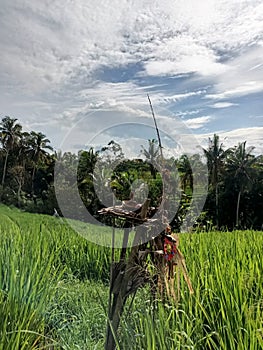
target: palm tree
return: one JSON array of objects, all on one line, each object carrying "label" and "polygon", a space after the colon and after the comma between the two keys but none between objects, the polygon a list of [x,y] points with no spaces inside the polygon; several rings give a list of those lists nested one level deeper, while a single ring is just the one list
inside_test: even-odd
[{"label": "palm tree", "polygon": [[30,136],[29,134],[28,144],[29,148],[28,152],[31,156],[31,158],[33,162],[33,168],[31,182],[32,180],[32,192],[34,195],[34,184],[36,169],[39,162],[39,161],[43,160],[47,157],[48,153],[46,150],[53,150],[53,148],[49,145],[48,145],[51,141],[45,137],[47,136],[40,132],[31,131]]},{"label": "palm tree", "polygon": [[78,181],[81,182],[81,181],[92,173],[93,173],[94,168],[98,158],[98,151],[94,151],[94,149],[92,146],[89,150],[85,151],[80,151],[78,155],[79,162],[78,167]]},{"label": "palm tree", "polygon": [[207,163],[209,174],[209,183],[213,192],[215,192],[216,216],[216,226],[219,227],[219,184],[220,176],[222,172],[224,165],[225,159],[228,152],[223,150],[223,144],[219,142],[219,136],[214,133],[213,139],[209,138],[209,142],[208,149],[203,149],[205,155],[207,159]]},{"label": "palm tree", "polygon": [[156,179],[156,176],[157,172],[155,166],[160,155],[160,149],[157,140],[153,139],[149,139],[148,142],[148,150],[146,150],[142,145],[142,153],[145,157],[147,162],[149,163],[150,167],[151,174],[154,179]]},{"label": "palm tree", "polygon": [[17,185],[17,203],[20,208],[20,206],[22,200],[21,195],[22,191],[22,187],[24,183],[25,171],[24,167],[19,165],[17,165],[15,166],[9,170],[10,175],[11,174],[15,181]]},{"label": "palm tree", "polygon": [[1,185],[4,186],[6,177],[8,158],[10,154],[10,153],[14,148],[14,147],[17,143],[21,135],[22,127],[20,124],[16,123],[17,119],[7,116],[2,119],[2,121],[0,124],[0,132],[1,142],[6,155],[5,154],[5,159],[4,163],[2,176]]},{"label": "palm tree", "polygon": [[22,132],[18,141],[16,145],[17,149],[17,158],[19,165],[23,166],[25,169],[28,158],[28,153],[30,149],[29,143],[30,139],[30,134],[27,132]]},{"label": "palm tree", "polygon": [[233,175],[236,180],[236,182],[238,189],[238,195],[236,209],[236,227],[240,226],[239,225],[240,209],[240,203],[241,197],[246,187],[251,183],[253,183],[253,174],[254,170],[253,166],[257,161],[257,157],[256,157],[250,153],[254,150],[253,146],[246,149],[246,140],[245,142],[239,143],[237,147],[232,148],[227,161],[228,168],[229,172]]},{"label": "palm tree", "polygon": [[192,194],[193,190],[193,175],[191,166],[189,160],[188,156],[185,154],[184,154],[179,158],[178,165],[178,171],[179,169],[182,185],[183,192],[186,193],[187,187],[189,187],[191,191]]}]

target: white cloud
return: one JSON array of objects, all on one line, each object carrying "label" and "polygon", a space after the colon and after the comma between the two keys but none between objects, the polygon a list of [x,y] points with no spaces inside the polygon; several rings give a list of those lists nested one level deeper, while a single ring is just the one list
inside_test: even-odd
[{"label": "white cloud", "polygon": [[157,102],[164,103],[175,102],[180,101],[184,99],[186,99],[190,97],[203,95],[206,91],[207,90],[199,90],[195,91],[192,91],[178,94],[170,95],[160,94],[160,100]]},{"label": "white cloud", "polygon": [[238,106],[238,104],[229,102],[216,102],[218,103],[213,103],[215,104],[209,106],[212,108],[220,109],[222,108],[226,108],[234,106]]},{"label": "white cloud", "polygon": [[[91,128],[101,127],[107,117],[116,120],[114,113],[124,120],[129,115],[151,118],[148,102],[146,94],[150,94],[155,109],[162,123],[173,126],[173,122],[165,117],[166,108],[174,103],[186,112],[177,112],[181,116],[194,114],[196,110],[206,114],[205,108],[209,105],[216,109],[229,107],[237,104],[225,101],[219,102],[214,101],[249,95],[263,90],[263,67],[262,63],[263,51],[263,4],[261,0],[224,0],[220,1],[210,0],[197,1],[193,0],[167,0],[163,2],[155,0],[115,0],[99,2],[82,0],[61,2],[21,0],[2,0],[0,12],[1,33],[0,42],[0,98],[1,110],[9,112],[30,122],[32,126],[41,126],[42,130],[56,139],[61,132],[61,128],[69,128],[83,116],[100,111],[104,113],[102,119],[93,118]],[[105,77],[104,73],[114,68],[118,69],[122,66],[127,72],[128,80],[121,83],[109,83],[101,81]],[[205,116],[186,120],[186,125],[194,130],[202,127],[211,121],[211,116]],[[183,77],[164,87],[160,78],[175,75]],[[182,105],[189,98],[200,99],[205,96],[212,101],[200,100],[192,105]],[[128,64],[138,64],[138,69],[133,74],[129,69]],[[143,87],[136,83],[132,74],[145,86],[148,78],[151,85]],[[186,81],[185,85],[176,86],[177,81],[181,84]],[[203,85],[210,85],[205,91]]]},{"label": "white cloud", "polygon": [[226,91],[214,94],[207,94],[205,97],[209,99],[224,99],[236,97],[241,97],[246,95],[255,93],[259,92],[263,90],[263,81],[261,82],[254,81],[244,82],[242,86],[238,86],[230,90],[226,90]]},{"label": "white cloud", "polygon": [[[219,57],[217,57],[213,50],[203,45],[197,44],[196,41],[188,37],[182,37],[180,38],[171,38],[170,41],[166,41],[160,44],[156,52],[157,56],[157,59],[150,60],[145,63],[145,68],[146,74],[158,76],[173,75],[187,73],[196,72],[204,76],[215,75],[225,72],[227,67],[222,63],[218,62]],[[166,58],[170,56],[170,61]]]},{"label": "white cloud", "polygon": [[245,47],[249,44],[259,42],[262,35],[263,5],[261,1],[222,1],[208,0],[200,2],[185,0],[176,1],[168,0],[163,3],[148,0],[120,1],[116,0],[100,2],[79,0],[78,2],[52,3],[47,0],[31,2],[30,0],[15,0],[11,3],[3,0],[1,17],[2,22],[0,46],[1,52],[1,69],[5,74],[5,78],[11,78],[33,90],[44,89],[50,87],[58,89],[61,84],[77,83],[84,77],[88,81],[100,66],[115,67],[132,62],[144,61],[146,74],[161,75],[194,72],[207,76],[221,74],[227,70],[227,65],[220,60],[220,51],[227,52]]},{"label": "white cloud", "polygon": [[[262,137],[263,133],[263,127],[252,127],[248,128],[240,128],[228,131],[220,131],[214,132],[219,136],[221,141],[222,141],[225,148],[235,147],[238,143],[242,142],[247,141],[247,147],[253,146],[255,147],[254,154],[263,154],[263,141]],[[207,147],[208,143],[208,138],[214,136],[210,132],[209,134],[197,135],[196,136],[200,142],[204,146],[202,147]]]},{"label": "white cloud", "polygon": [[214,89],[215,93],[206,95],[206,98],[217,99],[223,99],[230,98],[239,97],[263,91],[263,65],[261,64],[263,55],[263,45],[261,46],[248,48],[245,52],[241,54],[227,63],[227,73],[225,74],[219,75],[215,81]]},{"label": "white cloud", "polygon": [[184,122],[188,128],[189,127],[191,129],[198,129],[202,127],[212,120],[212,117],[210,116],[203,116],[199,117],[186,120]]},{"label": "white cloud", "polygon": [[[150,107],[147,96],[149,93],[154,109],[160,108],[162,115],[165,110],[165,105],[174,102],[179,102],[190,97],[204,95],[205,90],[190,91],[182,93],[175,94],[171,91],[167,92],[161,92],[162,85],[147,86],[141,87],[131,81],[116,83],[97,82],[90,87],[83,90],[79,93],[79,98],[83,103],[84,111],[97,109],[98,110],[113,110],[131,113],[140,116],[151,117]],[[189,111],[187,115],[198,113],[195,111],[193,112]],[[155,91],[151,91],[152,87],[154,87]]]},{"label": "white cloud", "polygon": [[189,116],[197,114],[201,112],[201,110],[199,109],[195,109],[197,110],[192,110],[180,111],[176,112],[176,116],[184,118],[185,116]]}]

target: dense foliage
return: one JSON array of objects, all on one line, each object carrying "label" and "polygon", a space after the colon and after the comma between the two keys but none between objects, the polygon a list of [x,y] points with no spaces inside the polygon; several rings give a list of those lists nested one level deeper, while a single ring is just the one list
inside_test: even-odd
[{"label": "dense foliage", "polygon": [[[100,150],[96,151],[92,148],[74,154],[69,152],[63,153],[53,151],[49,141],[43,133],[33,131],[25,133],[16,118],[4,117],[0,123],[0,199],[2,203],[19,207],[27,211],[49,214],[53,214],[55,208],[59,211],[54,189],[54,173],[55,163],[58,180],[57,191],[70,193],[77,184],[81,199],[91,214],[95,216],[104,203],[112,203],[112,197],[104,188],[113,189],[120,200],[127,199],[130,195],[134,181],[141,179],[147,183],[152,206],[158,206],[162,193],[162,177],[157,165],[160,154],[156,140],[149,140],[149,149],[142,148],[142,159],[125,160],[121,148],[116,142],[112,141]],[[263,197],[263,155],[257,156],[253,153],[253,147],[247,147],[245,141],[230,149],[225,149],[218,136],[214,135],[208,142],[208,147],[203,150],[203,154],[183,155],[178,159],[165,159],[165,167],[169,170],[178,168],[179,180],[176,172],[170,171],[175,190],[172,196],[180,198],[180,204],[173,221],[173,228],[179,230],[182,221],[191,203],[195,176],[202,177],[203,162],[207,162],[209,177],[208,195],[202,212],[195,224],[196,230],[208,230],[214,227],[220,229],[247,228],[262,229]],[[192,170],[191,164],[195,164],[195,175]],[[115,167],[113,174],[109,169]],[[141,186],[141,193],[145,192]],[[85,220],[85,216],[78,219]],[[200,164],[200,174],[198,171]]]}]

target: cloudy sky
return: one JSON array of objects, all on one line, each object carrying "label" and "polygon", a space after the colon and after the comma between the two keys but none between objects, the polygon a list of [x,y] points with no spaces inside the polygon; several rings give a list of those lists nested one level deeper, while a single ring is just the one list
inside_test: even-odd
[{"label": "cloudy sky", "polygon": [[263,151],[263,2],[255,0],[167,0],[161,1],[149,0],[40,0],[0,0],[0,116],[9,115],[18,119],[26,129],[45,132],[55,148],[77,150],[87,145],[100,145],[114,138],[128,148],[145,140],[155,137],[147,95],[150,95],[162,134],[168,148],[182,140],[184,150],[197,147],[190,134],[194,134],[198,144],[206,145],[208,137],[217,132],[226,146],[231,146],[245,140],[256,147],[256,153]]}]

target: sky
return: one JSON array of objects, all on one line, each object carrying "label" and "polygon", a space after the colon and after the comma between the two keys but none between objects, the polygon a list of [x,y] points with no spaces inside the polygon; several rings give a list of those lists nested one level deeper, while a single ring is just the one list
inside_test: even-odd
[{"label": "sky", "polygon": [[199,146],[207,147],[207,139],[217,132],[225,147],[231,147],[240,142],[247,141],[248,146],[253,145],[257,154],[263,152],[263,2],[255,0],[166,0],[160,1],[150,0],[63,0],[0,0],[0,117],[7,115],[18,119],[26,130],[40,131],[47,135],[55,149],[77,151],[91,146],[100,147],[113,139],[121,144],[127,154],[135,154],[148,140],[156,137],[147,95],[151,98],[166,152],[176,149],[182,152],[195,152]]}]

